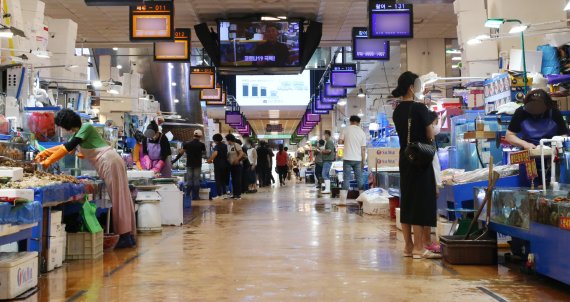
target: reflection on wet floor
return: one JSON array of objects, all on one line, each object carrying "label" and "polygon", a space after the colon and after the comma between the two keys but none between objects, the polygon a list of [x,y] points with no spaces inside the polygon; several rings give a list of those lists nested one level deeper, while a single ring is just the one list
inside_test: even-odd
[{"label": "reflection on wet floor", "polygon": [[319,197],[313,186],[303,184],[289,185],[283,188],[266,189],[254,195],[245,195],[243,200],[195,201],[191,210],[186,210],[184,227],[165,227],[161,234],[140,235],[138,249],[122,250],[104,254],[103,260],[89,261],[73,261],[41,278],[39,292],[31,297],[30,301],[300,301],[570,301],[570,289],[546,278],[521,274],[516,266],[451,266],[436,260],[414,260],[402,257],[402,237],[392,220],[375,216],[362,215],[357,205],[335,206],[329,197]]}]

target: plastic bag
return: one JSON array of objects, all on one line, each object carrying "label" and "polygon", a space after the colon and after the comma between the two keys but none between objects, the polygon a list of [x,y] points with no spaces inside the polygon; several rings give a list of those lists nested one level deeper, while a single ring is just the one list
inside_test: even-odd
[{"label": "plastic bag", "polygon": [[84,225],[88,232],[93,233],[97,233],[102,231],[103,230],[97,219],[96,214],[97,207],[96,205],[89,202],[89,201],[85,200],[81,211],[81,215],[85,223]]},{"label": "plastic bag", "polygon": [[542,66],[541,73],[545,75],[554,74],[560,74],[560,62],[558,56],[558,49],[549,45],[541,45],[536,48],[543,53],[542,62]]},{"label": "plastic bag", "polygon": [[362,202],[371,201],[381,198],[386,198],[386,199],[391,196],[390,195],[385,189],[379,188],[375,188],[362,192],[364,193],[360,194],[356,201]]}]

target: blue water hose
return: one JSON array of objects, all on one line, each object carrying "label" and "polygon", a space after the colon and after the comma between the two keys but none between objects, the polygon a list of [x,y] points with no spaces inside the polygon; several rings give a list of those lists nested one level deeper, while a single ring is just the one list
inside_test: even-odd
[{"label": "blue water hose", "polygon": [[25,67],[22,67],[21,75],[17,91],[16,95],[16,99],[18,100],[20,96],[23,84],[24,77],[25,73]]}]

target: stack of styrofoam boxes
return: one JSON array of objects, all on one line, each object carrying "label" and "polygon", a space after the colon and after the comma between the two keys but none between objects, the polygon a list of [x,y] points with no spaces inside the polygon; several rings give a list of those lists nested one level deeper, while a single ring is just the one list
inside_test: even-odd
[{"label": "stack of styrofoam boxes", "polygon": [[21,1],[21,10],[23,19],[27,27],[25,31],[30,33],[29,40],[31,47],[31,49],[45,51],[47,50],[49,36],[48,31],[48,27],[44,23],[44,19],[45,3],[41,1],[37,0],[28,0],[24,1]]},{"label": "stack of styrofoam boxes", "polygon": [[489,34],[489,29],[484,26],[487,17],[487,13],[484,0],[456,0],[454,3],[454,10],[458,18],[458,25],[457,29],[458,35],[458,40],[464,51],[462,55],[464,65],[462,71],[462,76],[473,77],[489,77],[494,73],[499,72],[498,61],[498,44],[496,40],[492,41],[484,41],[480,44],[474,45],[468,45],[467,41],[481,35]]},{"label": "stack of styrofoam boxes", "polygon": [[13,299],[38,285],[38,252],[20,252],[18,253],[0,253],[0,300]]},{"label": "stack of styrofoam boxes", "polygon": [[61,267],[63,263],[64,251],[64,247],[66,244],[66,237],[65,226],[62,222],[62,211],[51,211],[51,220],[47,256],[47,271],[51,271],[56,268]]}]

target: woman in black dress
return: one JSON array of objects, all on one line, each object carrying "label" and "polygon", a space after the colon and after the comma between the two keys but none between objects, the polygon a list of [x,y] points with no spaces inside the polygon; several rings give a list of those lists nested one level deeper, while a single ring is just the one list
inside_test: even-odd
[{"label": "woman in black dress", "polygon": [[[431,163],[426,166],[417,166],[410,163],[404,155],[408,139],[408,119],[411,113],[411,135],[410,142],[432,143],[434,138],[433,130],[428,108],[424,104],[414,102],[415,98],[422,95],[422,84],[417,75],[409,71],[403,73],[398,80],[398,87],[392,92],[393,96],[401,98],[402,102],[394,110],[393,118],[400,143],[400,159],[399,163],[400,175],[400,202],[401,214],[400,221],[402,226],[405,243],[404,257],[412,257],[416,259],[428,258],[432,259],[442,257],[425,249],[425,238],[431,237],[431,227],[435,227],[437,210],[436,199],[436,186],[433,168]],[[412,241],[412,227],[414,235]]]}]

